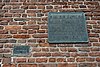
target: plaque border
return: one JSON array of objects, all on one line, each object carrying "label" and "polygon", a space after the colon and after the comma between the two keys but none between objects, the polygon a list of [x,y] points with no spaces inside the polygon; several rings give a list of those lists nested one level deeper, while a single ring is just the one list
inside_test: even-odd
[{"label": "plaque border", "polygon": [[[87,26],[85,14],[84,12],[49,12],[48,14],[48,42],[52,44],[52,43],[55,44],[57,43],[58,45],[58,43],[61,44],[65,43],[68,44],[66,43],[71,44],[78,44],[82,43],[83,45],[83,43],[87,44],[89,41],[88,37],[89,39],[88,35]],[[64,14],[65,13],[78,14],[80,13],[81,14],[84,16],[84,21],[82,21],[86,23],[84,23],[85,25],[85,27],[87,39],[86,41],[65,41],[67,42],[63,41],[51,41],[49,40],[50,38],[49,27],[50,29],[49,25],[50,21],[49,20],[51,14]]]}]

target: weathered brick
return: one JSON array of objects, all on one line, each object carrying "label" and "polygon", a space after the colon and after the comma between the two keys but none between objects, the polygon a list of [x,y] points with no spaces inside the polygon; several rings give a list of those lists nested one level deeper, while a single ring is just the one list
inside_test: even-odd
[{"label": "weathered brick", "polygon": [[17,30],[21,29],[21,26],[5,26],[5,29],[8,30]]},{"label": "weathered brick", "polygon": [[50,52],[58,52],[60,50],[57,48],[50,48]]},{"label": "weathered brick", "polygon": [[0,37],[1,39],[12,38],[12,35],[0,35]]},{"label": "weathered brick", "polygon": [[20,38],[25,39],[26,38],[30,38],[30,35],[13,35],[13,38]]},{"label": "weathered brick", "polygon": [[36,62],[38,63],[42,63],[45,62],[45,64],[48,60],[48,58],[36,58]]},{"label": "weathered brick", "polygon": [[7,48],[12,48],[14,46],[11,44],[5,44],[4,47]]},{"label": "weathered brick", "polygon": [[33,38],[47,38],[49,36],[46,34],[35,34],[34,33]]},{"label": "weathered brick", "polygon": [[39,64],[39,67],[57,67],[57,65],[55,64]]},{"label": "weathered brick", "polygon": [[27,30],[18,30],[18,33],[21,34],[27,34]]},{"label": "weathered brick", "polygon": [[28,29],[38,30],[39,28],[39,26],[37,25],[29,25],[27,26],[23,26],[23,29],[29,30]]},{"label": "weathered brick", "polygon": [[44,53],[40,52],[42,53],[35,53],[34,52],[33,57],[50,57],[51,55],[51,53]]},{"label": "weathered brick", "polygon": [[16,67],[16,64],[3,64],[3,67]]},{"label": "weathered brick", "polygon": [[41,52],[41,48],[35,47],[33,47],[32,50],[32,52]]},{"label": "weathered brick", "polygon": [[25,22],[29,20],[28,18],[14,18],[15,21]]},{"label": "weathered brick", "polygon": [[56,58],[49,58],[49,62],[56,62]]},{"label": "weathered brick", "polygon": [[31,9],[36,9],[36,6],[35,5],[31,6],[33,5],[29,5],[28,8]]},{"label": "weathered brick", "polygon": [[37,43],[45,43],[45,39],[37,39]]},{"label": "weathered brick", "polygon": [[1,20],[0,25],[8,25],[8,21],[4,20],[6,21],[2,21]]},{"label": "weathered brick", "polygon": [[85,58],[76,58],[76,61],[79,62],[85,62]]},{"label": "weathered brick", "polygon": [[28,58],[28,62],[30,63],[34,63],[35,62],[35,58]]},{"label": "weathered brick", "polygon": [[28,42],[31,43],[36,43],[36,39],[29,39]]},{"label": "weathered brick", "polygon": [[77,49],[75,48],[68,48],[68,52],[77,52]]},{"label": "weathered brick", "polygon": [[68,67],[68,63],[60,63],[56,66],[59,67]]},{"label": "weathered brick", "polygon": [[57,53],[52,53],[53,58],[54,57],[59,57],[57,56],[63,57],[65,56],[68,57],[71,55],[68,53],[61,53],[55,52]]},{"label": "weathered brick", "polygon": [[66,58],[57,58],[57,62],[66,62]]},{"label": "weathered brick", "polygon": [[3,58],[2,64],[3,62],[3,64],[7,64],[11,63],[11,58]]},{"label": "weathered brick", "polygon": [[10,30],[10,34],[17,34],[17,30]]},{"label": "weathered brick", "polygon": [[86,61],[91,62],[95,61],[95,58],[91,58],[87,57],[86,60]]},{"label": "weathered brick", "polygon": [[35,64],[19,64],[18,67],[37,67],[37,65]]},{"label": "weathered brick", "polygon": [[93,43],[93,46],[100,46],[100,43]]},{"label": "weathered brick", "polygon": [[90,52],[90,48],[87,48],[84,47],[77,49],[82,52]]},{"label": "weathered brick", "polygon": [[42,50],[41,48],[42,52],[49,52],[49,48],[42,48]]},{"label": "weathered brick", "polygon": [[90,32],[89,37],[100,37],[98,36],[100,35],[91,33]]},{"label": "weathered brick", "polygon": [[91,56],[100,56],[100,52],[92,52],[88,54]]},{"label": "weathered brick", "polygon": [[15,62],[19,63],[23,63],[26,62],[26,58],[17,58],[16,57]]},{"label": "weathered brick", "polygon": [[75,58],[67,58],[67,62],[75,62]]},{"label": "weathered brick", "polygon": [[36,30],[28,30],[28,34],[32,34],[36,33]]},{"label": "weathered brick", "polygon": [[0,43],[8,43],[8,40],[0,40]]},{"label": "weathered brick", "polygon": [[89,38],[90,42],[98,42],[98,39],[96,38]]},{"label": "weathered brick", "polygon": [[18,9],[19,10],[10,10],[10,13],[24,13],[25,11],[26,10],[22,10]]}]

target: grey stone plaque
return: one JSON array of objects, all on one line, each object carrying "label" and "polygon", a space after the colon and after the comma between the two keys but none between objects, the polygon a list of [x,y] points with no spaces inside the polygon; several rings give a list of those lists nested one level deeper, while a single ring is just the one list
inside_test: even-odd
[{"label": "grey stone plaque", "polygon": [[21,46],[14,46],[13,51],[13,55],[16,56],[28,56],[29,54],[30,47],[25,45],[26,46],[19,45]]},{"label": "grey stone plaque", "polygon": [[48,15],[48,42],[51,43],[88,43],[88,36],[86,24],[85,14],[82,12],[50,12]]}]

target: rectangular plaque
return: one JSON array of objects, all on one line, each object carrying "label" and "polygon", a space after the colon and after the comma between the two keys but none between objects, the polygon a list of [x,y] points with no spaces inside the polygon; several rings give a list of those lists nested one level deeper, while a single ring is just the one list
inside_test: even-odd
[{"label": "rectangular plaque", "polygon": [[18,46],[14,46],[13,51],[13,55],[18,56],[25,56],[29,55],[29,53],[30,47],[25,45],[22,46],[22,45]]},{"label": "rectangular plaque", "polygon": [[48,42],[51,43],[88,43],[88,36],[86,24],[85,14],[82,12],[50,12],[48,15]]}]

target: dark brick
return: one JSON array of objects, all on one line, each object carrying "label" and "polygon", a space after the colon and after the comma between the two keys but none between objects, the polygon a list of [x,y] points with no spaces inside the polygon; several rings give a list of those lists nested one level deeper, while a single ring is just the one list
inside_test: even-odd
[{"label": "dark brick", "polygon": [[0,40],[0,43],[8,43],[8,40]]},{"label": "dark brick", "polygon": [[80,5],[80,8],[86,8],[86,5]]},{"label": "dark brick", "polygon": [[81,63],[80,62],[79,67],[97,67],[96,63]]}]

